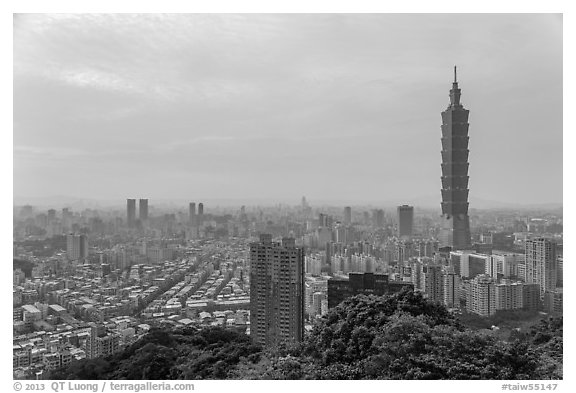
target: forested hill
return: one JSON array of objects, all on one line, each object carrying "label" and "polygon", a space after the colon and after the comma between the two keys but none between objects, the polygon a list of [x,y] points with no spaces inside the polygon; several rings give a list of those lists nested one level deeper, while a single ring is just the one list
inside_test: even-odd
[{"label": "forested hill", "polygon": [[506,342],[490,335],[465,328],[442,306],[427,302],[419,293],[403,292],[388,297],[358,296],[349,299],[332,310],[316,325],[304,342],[265,350],[251,342],[248,335],[220,328],[153,329],[138,342],[111,357],[74,362],[67,368],[52,372],[51,379],[165,379],[400,379],[562,379],[562,318],[543,320],[524,334],[517,334]]}]

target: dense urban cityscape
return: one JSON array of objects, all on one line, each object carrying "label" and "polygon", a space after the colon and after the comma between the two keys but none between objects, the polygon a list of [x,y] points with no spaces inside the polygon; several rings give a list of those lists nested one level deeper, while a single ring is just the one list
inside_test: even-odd
[{"label": "dense urban cityscape", "polygon": [[[215,209],[191,202],[188,211],[164,212],[143,198],[139,202],[139,216],[135,214],[135,199],[128,199],[126,212],[89,209],[76,212],[68,208],[41,211],[31,206],[15,207],[14,246],[14,377],[28,378],[79,359],[110,355],[133,343],[153,326],[223,326],[255,333],[259,320],[251,319],[250,297],[260,276],[250,271],[250,261],[256,268],[250,253],[257,253],[268,244],[279,250],[302,248],[307,252],[292,259],[300,270],[296,283],[304,297],[289,297],[288,304],[302,303],[286,310],[287,326],[278,325],[280,336],[302,338],[297,319],[303,313],[303,328],[311,328],[311,322],[349,296],[362,293],[384,294],[408,288],[423,292],[428,299],[442,304],[455,312],[467,312],[486,317],[507,310],[537,310],[556,315],[562,313],[562,211],[478,211],[471,214],[473,243],[469,250],[443,251],[437,239],[441,223],[437,213],[403,205],[395,211],[362,207],[313,207],[303,198],[299,206],[242,207],[238,209]],[[296,239],[296,243],[272,243],[272,238],[289,237]],[[262,240],[256,237],[261,233],[272,234]]]},{"label": "dense urban cityscape", "polygon": [[[475,144],[469,137],[469,110],[462,105],[459,75],[454,66],[447,108],[440,112],[441,126],[437,134],[438,160],[424,165],[439,166],[437,209],[413,203],[410,195],[396,203],[369,204],[352,200],[345,204],[328,203],[304,196],[291,202],[248,203],[238,198],[235,203],[219,204],[193,196],[188,199],[159,200],[147,195],[126,195],[105,205],[95,199],[66,202],[13,204],[13,378],[34,380],[59,379],[541,379],[562,379],[563,253],[563,204],[530,204],[507,207],[477,208],[469,199],[469,155]],[[151,181],[159,187],[164,179]]]}]

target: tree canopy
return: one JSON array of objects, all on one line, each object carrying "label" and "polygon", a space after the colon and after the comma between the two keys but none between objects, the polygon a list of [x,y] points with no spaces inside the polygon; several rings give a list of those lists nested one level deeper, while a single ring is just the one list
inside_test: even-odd
[{"label": "tree canopy", "polygon": [[562,318],[542,320],[528,331],[504,341],[492,335],[466,328],[442,306],[428,301],[418,293],[406,291],[388,296],[355,296],[344,301],[319,320],[301,343],[282,343],[272,348],[264,348],[252,343],[248,335],[217,327],[200,329],[190,328],[170,330],[156,328],[122,352],[104,359],[96,359],[74,362],[66,369],[59,369],[51,375],[53,379],[353,379],[557,379],[562,379]]}]

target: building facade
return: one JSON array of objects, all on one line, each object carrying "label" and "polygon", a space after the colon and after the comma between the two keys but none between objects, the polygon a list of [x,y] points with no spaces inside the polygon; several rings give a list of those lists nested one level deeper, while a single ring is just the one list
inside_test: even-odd
[{"label": "building facade", "polygon": [[88,257],[88,240],[86,235],[82,234],[67,234],[67,256],[68,260],[77,260],[84,259]]},{"label": "building facade", "polygon": [[352,218],[351,211],[351,207],[347,206],[344,209],[344,213],[343,220],[345,225],[350,225],[352,221],[351,216]]},{"label": "building facade", "polygon": [[397,207],[398,231],[398,236],[401,238],[411,238],[413,234],[414,210],[414,206],[403,205]]},{"label": "building facade", "polygon": [[133,227],[135,223],[136,215],[136,200],[134,199],[127,199],[127,224],[129,227]]},{"label": "building facade", "polygon": [[272,236],[268,234],[261,234],[259,242],[250,243],[250,292],[250,334],[254,341],[263,345],[269,346],[277,344],[282,341],[301,341],[304,333],[304,248],[296,247],[294,238],[283,238],[282,243],[272,242]]},{"label": "building facade", "polygon": [[189,203],[189,222],[190,224],[194,224],[195,223],[196,211],[196,205],[194,202],[190,202],[192,203]]},{"label": "building facade", "polygon": [[450,247],[455,250],[466,249],[470,248],[471,239],[468,210],[468,196],[469,192],[468,185],[469,178],[468,173],[468,157],[469,153],[468,146],[469,139],[468,134],[469,125],[468,120],[469,111],[463,107],[460,102],[461,90],[458,86],[455,66],[453,87],[450,91],[450,103],[448,107],[442,114],[442,151],[441,178],[442,188],[441,192],[442,198],[442,227],[439,238],[441,247]]},{"label": "building facade", "polygon": [[457,274],[452,271],[449,271],[444,274],[442,278],[443,288],[443,304],[448,308],[460,308],[460,278]]},{"label": "building facade", "polygon": [[526,239],[525,246],[525,275],[524,279],[526,283],[535,283],[539,285],[540,289],[540,297],[543,301],[546,291],[555,291],[557,282],[557,256],[556,243],[545,238]]},{"label": "building facade", "polygon": [[433,264],[425,264],[422,266],[421,281],[422,279],[421,287],[425,297],[430,301],[435,302],[442,303],[444,299],[443,296],[443,279],[442,266]]},{"label": "building facade", "polygon": [[496,296],[494,280],[489,275],[480,275],[469,281],[466,286],[467,293],[466,294],[466,311],[477,314],[481,316],[490,316],[496,313]]},{"label": "building facade", "polygon": [[147,221],[148,219],[148,199],[140,199],[139,202],[139,219],[143,222]]}]

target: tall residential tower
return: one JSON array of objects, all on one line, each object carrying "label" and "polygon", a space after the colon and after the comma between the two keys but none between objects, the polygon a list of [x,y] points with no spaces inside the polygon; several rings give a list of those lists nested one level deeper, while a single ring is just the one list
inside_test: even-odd
[{"label": "tall residential tower", "polygon": [[469,111],[465,109],[460,102],[461,89],[459,89],[456,74],[456,67],[454,67],[454,80],[450,95],[450,103],[448,107],[442,114],[442,153],[442,175],[441,179],[442,185],[442,201],[441,205],[442,211],[442,227],[439,238],[441,247],[450,247],[455,250],[469,248],[471,241],[468,208],[468,179],[468,157],[469,153],[468,146],[469,139],[468,134],[469,125],[468,120]]},{"label": "tall residential tower", "polygon": [[558,272],[557,259],[557,245],[555,242],[545,238],[536,238],[525,241],[525,274],[524,281],[527,283],[535,283],[539,285],[540,289],[540,297],[543,299],[546,292],[550,292],[555,290],[557,285],[557,276]]},{"label": "tall residential tower", "polygon": [[268,234],[261,234],[259,242],[250,243],[250,334],[254,341],[267,346],[276,344],[282,341],[302,341],[304,332],[304,249],[295,246],[294,238],[282,238],[282,243],[272,242],[272,236]]}]

